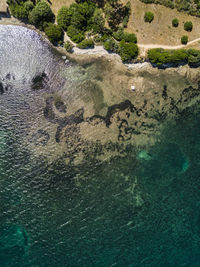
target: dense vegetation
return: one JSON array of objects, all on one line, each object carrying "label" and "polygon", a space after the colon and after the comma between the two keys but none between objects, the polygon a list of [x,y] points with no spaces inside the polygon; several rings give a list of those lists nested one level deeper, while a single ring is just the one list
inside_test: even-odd
[{"label": "dense vegetation", "polygon": [[[137,42],[137,38],[135,34],[126,32],[124,29],[127,25],[130,14],[131,7],[130,6],[130,2],[128,2],[124,5],[118,0],[97,1],[83,0],[76,0],[76,3],[71,4],[69,7],[63,7],[58,11],[57,22],[60,27],[65,31],[72,41],[76,43],[79,48],[88,48],[94,47],[94,42],[98,43],[103,44],[104,48],[110,52],[117,53],[121,55],[123,61],[129,61],[133,59],[137,56],[138,52]],[[106,21],[109,27],[104,26]],[[128,52],[130,54],[128,57]],[[91,36],[93,37],[91,40]],[[122,43],[118,43],[122,41]]]},{"label": "dense vegetation", "polygon": [[62,28],[58,25],[51,23],[49,23],[45,28],[45,30],[44,28],[45,33],[50,41],[55,45],[56,45],[62,40],[63,36],[63,32]]},{"label": "dense vegetation", "polygon": [[[41,30],[44,30],[50,41],[55,45],[62,44],[63,40],[64,31],[66,31],[71,40],[76,43],[79,48],[93,48],[95,43],[102,44],[107,51],[117,53],[121,56],[123,62],[130,62],[135,59],[138,55],[137,36],[133,33],[128,33],[125,29],[129,19],[131,8],[129,0],[126,4],[122,4],[119,0],[78,0],[69,7],[63,7],[58,11],[57,22],[58,25],[54,24],[55,17],[48,3],[44,0],[8,0],[9,7],[12,15],[18,18],[26,21],[34,25]],[[160,66],[170,63],[176,64],[187,63],[192,66],[196,66],[200,64],[200,51],[192,49],[186,50],[182,49],[176,50],[166,50],[158,48],[160,49],[150,49],[148,52],[148,58],[150,62]],[[175,4],[183,3],[182,0],[175,0],[175,2],[170,0],[141,0],[150,3],[154,2],[168,5],[173,8]],[[146,22],[151,22],[154,18],[154,14],[150,12],[146,12],[144,18]],[[191,20],[184,23],[184,29],[187,31],[191,31],[193,27]],[[67,52],[72,52],[74,44],[68,41],[64,45]],[[172,20],[172,27],[178,27],[179,22],[176,18]],[[186,35],[181,38],[181,44],[187,44],[188,38]],[[195,0],[195,5],[200,7],[199,0]]]},{"label": "dense vegetation", "polygon": [[44,30],[45,25],[50,22],[54,22],[55,18],[55,17],[50,7],[47,3],[46,1],[42,0],[43,1],[39,1],[31,0],[26,1],[24,0],[8,0],[8,4],[12,15],[17,18],[20,19],[25,20],[42,30]]},{"label": "dense vegetation", "polygon": [[148,58],[150,62],[157,65],[157,66],[161,66],[167,64],[172,63],[176,65],[183,63],[183,64],[187,64],[187,63],[191,66],[195,67],[200,65],[200,50],[192,49],[184,50],[186,49],[169,50],[165,50],[161,48],[157,48],[155,49],[150,49],[148,52]]},{"label": "dense vegetation", "polygon": [[[53,24],[55,17],[48,3],[44,0],[27,0],[29,1],[21,0],[8,0],[9,7],[11,11],[12,15],[20,19],[23,19],[34,25],[41,30],[44,30],[50,41],[55,45],[62,44],[64,30],[66,31],[71,40],[76,43],[79,48],[90,48],[94,47],[95,42],[103,44],[104,48],[110,52],[118,53],[121,57],[123,61],[130,61],[138,56],[137,38],[134,33],[129,33],[124,30],[128,23],[131,10],[130,0],[126,4],[122,4],[120,0],[107,0],[103,1],[99,0],[77,0],[68,7],[64,6],[58,11],[57,20],[57,25]],[[64,46],[68,52],[72,52],[73,48],[73,44],[67,41]],[[108,27],[105,26],[107,20]]]},{"label": "dense vegetation", "polygon": [[30,12],[31,12],[35,5],[34,6],[34,1],[29,0],[27,1],[23,1],[10,0],[6,1],[8,2],[11,14],[13,16],[23,20],[27,20]]},{"label": "dense vegetation", "polygon": [[163,5],[165,6],[173,9],[174,8],[178,10],[178,11],[182,11],[186,12],[191,15],[200,17],[200,0],[140,0],[140,1],[148,4],[149,3],[153,3]]}]

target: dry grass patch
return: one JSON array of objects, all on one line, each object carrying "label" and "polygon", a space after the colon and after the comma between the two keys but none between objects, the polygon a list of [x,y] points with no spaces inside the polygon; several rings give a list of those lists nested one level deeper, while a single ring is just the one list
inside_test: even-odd
[{"label": "dry grass patch", "polygon": [[69,6],[76,1],[72,0],[51,0],[52,5],[51,6],[52,9],[54,13],[55,14],[57,15],[58,10],[63,6]]},{"label": "dry grass patch", "polygon": [[[180,45],[182,36],[187,34],[189,38],[189,41],[193,40],[200,37],[200,18],[190,16],[182,12],[177,11],[160,5],[150,4],[145,4],[137,0],[131,0],[131,13],[128,25],[128,32],[136,32],[138,39],[138,43],[149,44],[175,45]],[[154,20],[150,23],[144,23],[144,15],[146,11],[151,11],[154,15]],[[187,21],[192,21],[193,25],[193,29],[192,32],[185,32],[183,23]],[[172,19],[178,18],[179,22],[178,28],[172,27]],[[124,3],[128,1],[123,0]]]}]

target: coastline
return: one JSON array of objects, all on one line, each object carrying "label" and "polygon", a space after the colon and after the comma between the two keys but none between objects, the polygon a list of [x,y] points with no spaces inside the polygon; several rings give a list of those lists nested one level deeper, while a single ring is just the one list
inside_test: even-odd
[{"label": "coastline", "polygon": [[[64,47],[56,47],[49,41],[44,32],[41,31],[34,26],[23,22],[13,17],[9,18],[2,18],[0,21],[0,25],[12,25],[25,27],[38,33],[49,45],[53,50],[58,52],[61,56],[62,59],[63,57],[68,60],[74,61],[82,65],[89,64],[93,62],[97,59],[104,59],[111,63],[111,60],[115,66],[117,63],[117,68],[126,71],[126,70],[130,71],[135,70],[141,71],[145,71],[156,74],[158,70],[176,70],[180,74],[184,76],[192,69],[194,70],[198,68],[191,68],[188,64],[175,66],[171,64],[164,66],[164,68],[158,68],[152,65],[149,61],[144,58],[140,60],[138,60],[134,63],[123,63],[119,55],[114,53],[110,53],[101,46],[97,46],[97,44],[94,48],[86,49],[81,49],[77,47],[73,47],[74,53],[68,53]],[[186,75],[189,77],[193,77],[198,75],[188,74]],[[196,71],[193,72],[196,73]]]}]

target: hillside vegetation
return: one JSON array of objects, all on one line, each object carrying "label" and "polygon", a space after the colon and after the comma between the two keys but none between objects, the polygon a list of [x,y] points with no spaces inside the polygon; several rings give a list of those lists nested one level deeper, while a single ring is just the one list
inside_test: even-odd
[{"label": "hillside vegetation", "polygon": [[149,4],[151,3],[163,5],[172,9],[177,9],[178,11],[182,11],[186,12],[191,15],[200,17],[200,0],[139,0],[147,4]]},{"label": "hillside vegetation", "polygon": [[[66,51],[72,53],[74,45],[82,49],[92,48],[96,45],[103,45],[106,50],[111,53],[116,53],[120,55],[123,62],[134,62],[140,52],[137,43],[139,38],[141,49],[145,44],[150,44],[162,45],[162,39],[166,49],[168,44],[173,45],[172,40],[176,40],[176,44],[190,44],[191,39],[198,39],[200,35],[199,28],[200,23],[199,18],[191,17],[186,14],[180,13],[174,9],[167,8],[160,5],[155,8],[155,4],[147,5],[137,0],[74,0],[45,0],[8,0],[9,7],[12,15],[15,17],[33,25],[46,33],[47,36],[53,44],[65,47]],[[187,63],[193,66],[199,65],[199,51],[194,49],[184,50],[176,50],[150,49],[148,53],[149,60],[154,64],[161,65],[171,63],[178,64],[183,63]],[[51,7],[55,7],[55,2],[68,4],[61,6],[55,15]],[[64,36],[68,36],[68,41],[64,44]],[[153,48],[151,45],[147,48]]]}]

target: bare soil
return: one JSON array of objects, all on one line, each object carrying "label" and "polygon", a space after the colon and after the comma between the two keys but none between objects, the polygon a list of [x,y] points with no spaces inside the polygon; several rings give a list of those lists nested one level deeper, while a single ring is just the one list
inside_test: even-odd
[{"label": "bare soil", "polygon": [[[155,44],[168,45],[173,46],[181,44],[181,37],[184,35],[188,35],[190,41],[191,41],[200,37],[200,30],[199,32],[200,24],[200,18],[194,17],[195,16],[190,16],[182,12],[178,12],[177,10],[164,7],[164,6],[152,4],[147,4],[149,5],[143,3],[138,0],[131,0],[131,6],[132,10],[128,25],[127,31],[131,32],[135,32],[137,35],[139,45],[140,44]],[[150,23],[144,23],[144,15],[146,11],[150,11],[154,13],[154,20]],[[192,21],[193,25],[193,29],[192,32],[186,32],[183,26],[185,21]],[[172,19],[178,18],[179,22],[179,26],[176,28],[172,26]],[[193,44],[193,47],[200,48],[199,42]],[[124,4],[128,0],[123,0]]]}]

